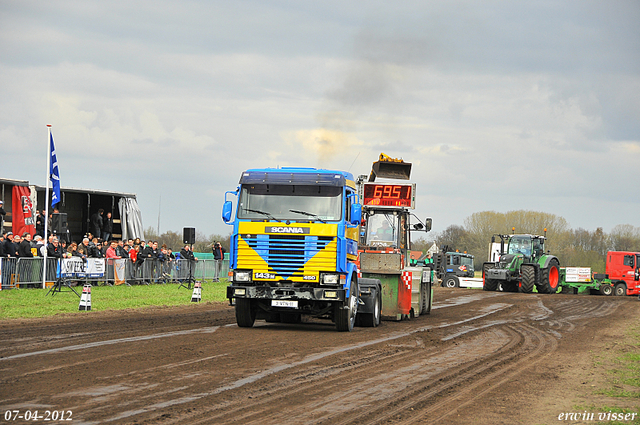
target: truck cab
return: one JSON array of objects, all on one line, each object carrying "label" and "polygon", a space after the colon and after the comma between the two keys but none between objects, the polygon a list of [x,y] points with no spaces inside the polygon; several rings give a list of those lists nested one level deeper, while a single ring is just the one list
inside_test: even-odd
[{"label": "truck cab", "polygon": [[268,321],[299,322],[302,315],[332,319],[339,331],[351,331],[354,325],[357,312],[359,292],[356,266],[358,233],[361,216],[361,209],[353,177],[350,173],[325,169],[284,167],[280,168],[251,169],[242,173],[236,191],[226,193],[222,214],[223,221],[233,227],[230,245],[230,267],[227,297],[235,307],[237,324],[241,327],[252,327],[256,319],[264,319]]},{"label": "truck cab", "polygon": [[634,252],[611,251],[607,253],[606,262],[606,276],[610,279],[614,289],[614,295],[618,296],[629,295],[640,295],[640,253]]}]

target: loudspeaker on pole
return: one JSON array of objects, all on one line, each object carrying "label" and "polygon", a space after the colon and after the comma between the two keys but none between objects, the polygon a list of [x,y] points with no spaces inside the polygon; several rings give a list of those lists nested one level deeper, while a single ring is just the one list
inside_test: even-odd
[{"label": "loudspeaker on pole", "polygon": [[201,283],[199,282],[195,282],[194,286],[194,290],[193,290],[191,302],[200,302],[201,300]]},{"label": "loudspeaker on pole", "polygon": [[183,228],[183,238],[184,244],[194,244],[195,242],[195,228],[190,227],[187,227]]},{"label": "loudspeaker on pole", "polygon": [[83,287],[82,295],[80,300],[79,307],[79,311],[90,311],[91,309],[91,285],[86,283]]}]

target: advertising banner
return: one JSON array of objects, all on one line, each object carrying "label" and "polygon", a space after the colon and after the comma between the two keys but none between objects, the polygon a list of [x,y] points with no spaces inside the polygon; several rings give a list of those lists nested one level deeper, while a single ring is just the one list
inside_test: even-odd
[{"label": "advertising banner", "polygon": [[116,285],[120,285],[125,283],[125,265],[127,260],[125,259],[117,259],[115,260],[114,271],[114,284]]},{"label": "advertising banner", "polygon": [[105,260],[100,258],[88,258],[85,260],[79,257],[63,258],[61,264],[61,277],[68,278],[93,278],[104,277],[105,269]]},{"label": "advertising banner", "polygon": [[72,278],[84,277],[85,273],[85,264],[82,258],[74,257],[62,259],[60,267],[60,276],[64,278]]},{"label": "advertising banner", "polygon": [[33,210],[33,206],[29,187],[23,186],[14,186],[12,190],[12,231],[14,234],[21,235],[26,232],[33,234],[35,234],[35,216]]}]

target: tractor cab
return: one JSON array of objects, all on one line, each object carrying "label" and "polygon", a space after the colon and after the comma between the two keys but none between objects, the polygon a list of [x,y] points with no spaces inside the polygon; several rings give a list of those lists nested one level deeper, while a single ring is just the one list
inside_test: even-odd
[{"label": "tractor cab", "polygon": [[525,262],[532,262],[539,258],[544,252],[544,237],[540,236],[526,235],[515,235],[510,237],[507,254],[517,255],[522,254],[526,260]]},{"label": "tractor cab", "polygon": [[365,246],[380,248],[399,248],[401,240],[406,239],[400,233],[400,216],[397,212],[387,211],[376,211],[372,214],[368,215],[367,223],[365,231]]}]

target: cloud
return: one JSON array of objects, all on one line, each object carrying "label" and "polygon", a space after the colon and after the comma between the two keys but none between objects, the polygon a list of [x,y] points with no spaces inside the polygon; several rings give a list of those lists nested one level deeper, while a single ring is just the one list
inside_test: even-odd
[{"label": "cloud", "polygon": [[[628,196],[626,190],[610,183],[632,181],[640,144],[640,10],[635,2],[472,2],[406,1],[390,7],[382,0],[363,3],[325,2],[185,2],[63,1],[52,4],[27,0],[5,3],[0,18],[0,138],[3,157],[3,177],[42,182],[47,123],[53,126],[64,185],[137,193],[147,225],[156,220],[160,195],[163,199],[162,225],[178,231],[187,222],[208,233],[229,231],[217,217],[226,190],[235,190],[240,172],[247,168],[284,165],[329,167],[366,175],[381,152],[413,163],[413,179],[418,185],[418,212],[434,217],[435,230],[463,222],[466,216],[480,210],[540,209],[565,216],[573,224],[588,228],[632,222],[639,201],[615,204]],[[542,188],[534,196],[522,187]]]},{"label": "cloud", "polygon": [[307,155],[318,158],[320,164],[327,164],[337,156],[345,153],[351,148],[365,144],[353,134],[346,133],[338,130],[334,130],[323,128],[316,128],[314,129],[309,129],[292,131],[283,133],[282,137],[293,150],[301,146]]}]

